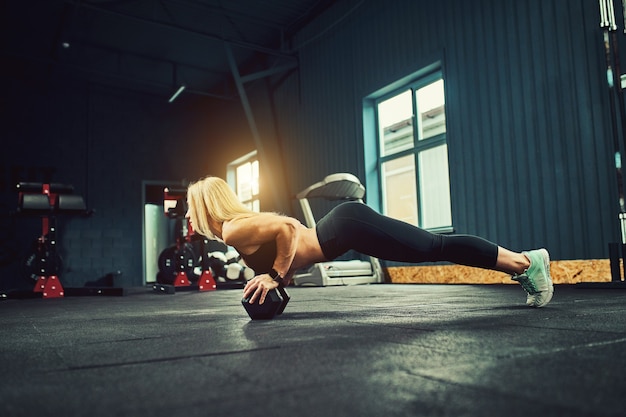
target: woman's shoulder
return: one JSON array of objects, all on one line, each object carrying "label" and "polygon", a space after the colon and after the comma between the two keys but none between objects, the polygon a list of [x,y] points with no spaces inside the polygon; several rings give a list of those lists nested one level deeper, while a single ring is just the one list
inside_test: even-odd
[{"label": "woman's shoulder", "polygon": [[254,219],[280,220],[291,219],[296,220],[281,213],[273,212],[257,212],[251,211],[249,212],[236,214],[229,220],[232,221]]},{"label": "woman's shoulder", "polygon": [[235,245],[238,244],[246,244],[246,242],[255,241],[274,230],[286,219],[274,213],[266,212],[251,212],[249,213],[241,213],[222,223],[222,229],[223,237],[227,244]]}]

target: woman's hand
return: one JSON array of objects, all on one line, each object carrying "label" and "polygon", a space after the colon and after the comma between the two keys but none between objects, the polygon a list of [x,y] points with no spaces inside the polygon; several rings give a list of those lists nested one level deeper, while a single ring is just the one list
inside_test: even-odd
[{"label": "woman's hand", "polygon": [[259,304],[263,304],[268,292],[278,287],[279,286],[278,282],[274,281],[268,274],[263,274],[255,277],[246,283],[244,290],[243,297],[244,299],[250,297],[248,302],[251,304],[258,300]]}]

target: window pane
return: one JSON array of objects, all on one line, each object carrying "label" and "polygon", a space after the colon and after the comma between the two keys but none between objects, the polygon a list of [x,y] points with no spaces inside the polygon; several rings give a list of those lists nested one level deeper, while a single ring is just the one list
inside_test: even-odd
[{"label": "window pane", "polygon": [[378,109],[379,137],[381,141],[380,146],[382,156],[389,155],[413,147],[413,134],[412,117],[413,113],[412,98],[412,92],[410,89],[402,93],[379,103]]},{"label": "window pane", "polygon": [[418,109],[419,131],[419,140],[426,139],[446,132],[445,117],[445,107],[444,84],[442,79],[439,80],[424,87],[417,90],[416,95],[416,108]]},{"label": "window pane", "polygon": [[227,176],[228,182],[233,188],[239,199],[245,206],[254,211],[259,211],[259,179],[260,175],[259,170],[259,162],[257,158],[256,150],[231,162],[227,166]]},{"label": "window pane", "polygon": [[421,226],[425,228],[452,226],[449,176],[448,165],[447,145],[442,145],[419,153],[420,193],[422,222]]},{"label": "window pane", "polygon": [[237,194],[240,200],[245,201],[250,200],[252,197],[253,180],[252,173],[252,164],[248,162],[241,165],[236,168]]},{"label": "window pane", "polygon": [[252,195],[256,197],[259,193],[259,164],[258,160],[254,160],[251,164],[251,181]]},{"label": "window pane", "polygon": [[383,186],[385,214],[389,216],[409,223],[414,225],[418,225],[417,212],[417,205],[415,165],[414,155],[410,155],[382,163]]}]

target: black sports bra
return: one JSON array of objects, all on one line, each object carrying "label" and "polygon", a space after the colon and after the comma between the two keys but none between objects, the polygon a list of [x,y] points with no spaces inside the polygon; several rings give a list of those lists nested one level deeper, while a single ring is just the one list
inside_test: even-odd
[{"label": "black sports bra", "polygon": [[254,270],[255,274],[259,275],[260,274],[269,273],[272,269],[277,254],[276,243],[274,240],[261,244],[258,250],[251,254],[248,255],[240,254],[247,266]]}]

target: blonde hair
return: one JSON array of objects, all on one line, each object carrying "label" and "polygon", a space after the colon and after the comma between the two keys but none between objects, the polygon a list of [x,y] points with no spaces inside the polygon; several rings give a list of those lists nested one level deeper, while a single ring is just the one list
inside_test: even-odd
[{"label": "blonde hair", "polygon": [[207,176],[189,185],[187,191],[187,201],[189,208],[189,214],[194,230],[199,233],[210,238],[215,238],[215,234],[211,231],[209,220],[220,222],[231,220],[237,217],[255,215],[256,213],[249,209],[239,201],[238,197],[227,183],[219,177]]}]

